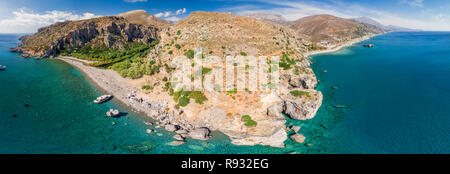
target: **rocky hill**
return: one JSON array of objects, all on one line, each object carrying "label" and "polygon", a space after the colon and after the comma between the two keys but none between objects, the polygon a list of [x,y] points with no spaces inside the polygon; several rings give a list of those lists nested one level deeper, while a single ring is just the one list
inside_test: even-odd
[{"label": "rocky hill", "polygon": [[[279,56],[283,60],[280,64],[281,81],[279,94],[274,94],[259,92],[239,91],[223,91],[219,93],[203,91],[194,95],[202,101],[190,100],[190,94],[183,95],[184,91],[171,91],[170,85],[157,84],[167,76],[169,81],[178,78],[177,74],[180,74],[180,67],[168,70],[167,68],[140,85],[153,85],[153,91],[141,90],[145,97],[152,98],[160,102],[169,102],[169,111],[183,111],[170,114],[163,118],[170,120],[171,124],[182,125],[182,127],[203,127],[222,132],[229,136],[234,144],[247,145],[259,144],[282,147],[287,136],[284,116],[281,113],[285,113],[295,119],[305,120],[313,117],[321,104],[322,94],[314,89],[317,83],[315,76],[309,66],[310,62],[301,55],[307,50],[303,39],[297,32],[288,27],[274,23],[228,13],[200,12],[193,12],[186,18],[173,25],[163,29],[161,33],[161,40],[157,47],[149,54],[149,58],[154,60],[162,65],[172,65],[171,62],[178,56],[187,55],[197,48],[202,48],[204,57],[217,56],[224,60],[227,55],[238,56]],[[243,121],[244,116],[254,121],[255,125],[248,125]],[[296,90],[303,95],[294,95]],[[183,97],[175,97],[178,93]],[[161,108],[162,112],[166,108]]]},{"label": "rocky hill", "polygon": [[126,44],[138,42],[143,43],[150,43],[155,40],[159,40],[159,30],[157,27],[149,25],[144,25],[142,21],[140,24],[132,23],[123,17],[110,16],[78,21],[71,21],[59,22],[49,26],[39,29],[38,32],[30,36],[21,37],[22,42],[20,46],[12,50],[20,53],[25,57],[37,57],[35,58],[51,57],[59,55],[62,50],[81,48],[86,46],[93,47],[104,47],[118,49],[123,49]]},{"label": "rocky hill", "polygon": [[[161,32],[163,45],[169,44],[172,51],[176,54],[183,55],[185,50],[193,49],[198,47],[202,47],[205,53],[210,53],[217,56],[238,55],[243,52],[249,55],[259,56],[262,55],[280,55],[282,51],[294,51],[297,55],[305,50],[302,42],[302,38],[298,37],[294,30],[284,26],[276,24],[258,20],[252,18],[235,15],[228,13],[202,12],[194,12],[190,15],[165,31]],[[180,49],[176,48],[175,45],[181,45]]]},{"label": "rocky hill", "polygon": [[289,26],[299,32],[299,33],[307,35],[311,37],[311,41],[317,43],[325,41],[331,44],[335,44],[367,35],[372,34],[380,34],[384,32],[382,29],[370,24],[365,24],[359,23],[349,20],[330,15],[315,15],[302,18],[293,22]]}]

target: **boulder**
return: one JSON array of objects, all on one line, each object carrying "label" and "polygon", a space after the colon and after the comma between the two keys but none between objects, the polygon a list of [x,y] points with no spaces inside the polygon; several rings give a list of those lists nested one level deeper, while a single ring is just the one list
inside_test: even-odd
[{"label": "boulder", "polygon": [[181,145],[185,143],[184,141],[176,140],[177,141],[173,141],[168,144],[169,145],[173,146],[177,146]]},{"label": "boulder", "polygon": [[175,131],[177,134],[187,134],[188,132],[186,130],[182,129]]},{"label": "boulder", "polygon": [[316,114],[322,103],[323,96],[321,92],[314,92],[310,91],[310,95],[312,96],[305,100],[299,100],[294,98],[296,97],[285,99],[285,100],[283,113],[287,114],[290,118],[298,120],[305,120],[312,119]]},{"label": "boulder", "polygon": [[151,129],[146,129],[146,133],[150,134],[152,131]]},{"label": "boulder", "polygon": [[209,135],[210,131],[208,128],[203,127],[201,128],[197,128],[193,130],[188,133],[188,137],[193,138],[191,139],[203,140],[207,140],[209,139]]},{"label": "boulder", "polygon": [[181,141],[185,140],[184,139],[180,134],[177,134],[172,137],[175,139]]},{"label": "boulder", "polygon": [[306,139],[305,136],[301,135],[303,134],[298,134],[296,133],[291,135],[290,134],[290,139],[298,143],[304,143],[305,139]]},{"label": "boulder", "polygon": [[177,131],[180,127],[178,125],[168,124],[163,127],[168,131],[172,131],[171,132]]},{"label": "boulder", "polygon": [[291,126],[291,130],[292,130],[296,133],[298,133],[301,128],[300,126]]}]

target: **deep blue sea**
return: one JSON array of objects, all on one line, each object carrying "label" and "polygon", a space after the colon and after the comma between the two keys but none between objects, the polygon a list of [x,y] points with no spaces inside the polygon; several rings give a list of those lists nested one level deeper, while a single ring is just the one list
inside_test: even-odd
[{"label": "deep blue sea", "polygon": [[[307,138],[306,144],[297,144],[290,140],[286,140],[286,148],[275,148],[264,146],[233,146],[225,135],[215,132],[209,141],[196,141],[190,140],[185,144],[174,147],[165,145],[173,140],[173,133],[145,125],[144,121],[154,121],[141,114],[135,113],[114,100],[104,104],[98,105],[91,102],[103,92],[92,84],[89,79],[75,68],[61,61],[46,59],[42,60],[24,59],[13,53],[8,52],[9,48],[17,45],[19,35],[10,35],[0,34],[0,65],[6,65],[9,69],[0,72],[0,153],[230,153],[450,153],[450,33],[416,32],[418,33],[392,33],[376,37],[363,43],[359,43],[335,53],[318,55],[312,58],[313,68],[319,80],[318,90],[324,92],[324,103],[314,119],[307,121],[288,120],[288,125],[302,125],[301,131]],[[111,108],[116,108],[129,114],[120,118],[105,118],[105,112]],[[375,43],[375,48],[365,48],[360,45],[366,43]],[[145,132],[149,128],[157,131],[151,134]]]}]

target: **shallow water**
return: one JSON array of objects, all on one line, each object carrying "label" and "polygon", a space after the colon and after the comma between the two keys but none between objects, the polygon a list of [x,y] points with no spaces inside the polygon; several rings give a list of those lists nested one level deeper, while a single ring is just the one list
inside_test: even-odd
[{"label": "shallow water", "polygon": [[[18,35],[0,35],[0,64],[9,67],[0,73],[0,153],[449,153],[450,79],[450,33],[393,33],[377,37],[367,42],[374,43],[376,47],[371,49],[360,47],[362,43],[339,52],[313,56],[313,67],[320,82],[318,88],[325,96],[323,105],[314,119],[307,121],[288,120],[287,125],[300,125],[307,139],[305,144],[298,144],[286,139],[286,148],[276,148],[264,146],[237,146],[231,144],[229,138],[220,133],[215,132],[209,141],[196,141],[190,140],[185,144],[174,147],[165,145],[173,140],[173,133],[145,125],[144,122],[152,120],[123,106],[115,100],[99,105],[91,103],[93,99],[103,93],[90,82],[86,76],[68,64],[57,60],[44,60],[24,59],[13,53],[9,53],[8,48],[18,45]],[[111,108],[116,108],[129,114],[120,118],[105,118],[105,112]],[[158,131],[149,135],[145,130],[150,128]],[[345,108],[335,108],[334,105],[345,105]],[[327,68],[327,73],[322,72]]]}]

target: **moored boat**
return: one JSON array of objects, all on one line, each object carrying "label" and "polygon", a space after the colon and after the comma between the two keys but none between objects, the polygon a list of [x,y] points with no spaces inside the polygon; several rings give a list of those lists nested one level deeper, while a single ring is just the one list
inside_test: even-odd
[{"label": "moored boat", "polygon": [[0,65],[0,70],[6,70],[6,66]]},{"label": "moored boat", "polygon": [[120,114],[119,110],[115,109],[117,110],[111,109],[105,114],[109,117],[116,117]]},{"label": "moored boat", "polygon": [[367,47],[369,47],[370,48],[375,46],[372,44],[366,44],[362,46]]},{"label": "moored boat", "polygon": [[105,95],[98,97],[95,101],[94,99],[94,103],[102,103],[107,101],[112,98],[112,95]]}]

